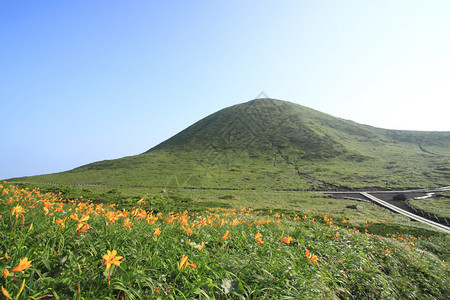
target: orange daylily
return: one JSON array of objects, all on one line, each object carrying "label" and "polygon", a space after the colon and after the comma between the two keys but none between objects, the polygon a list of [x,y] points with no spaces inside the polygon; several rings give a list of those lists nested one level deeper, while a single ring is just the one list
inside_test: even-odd
[{"label": "orange daylily", "polygon": [[109,269],[111,265],[120,266],[120,259],[124,258],[121,256],[116,256],[117,252],[116,250],[111,250],[113,251],[107,250],[107,254],[103,255],[103,257],[102,257],[105,261],[106,268],[107,270]]},{"label": "orange daylily", "polygon": [[7,290],[3,287],[3,286],[2,284],[1,288],[3,295],[8,299],[13,299],[9,294]]},{"label": "orange daylily", "polygon": [[[112,225],[117,219],[118,221],[118,217],[116,212],[108,211],[108,212],[104,214],[104,215],[106,222],[107,227],[108,226],[110,222]],[[109,220],[109,223],[108,222]]]},{"label": "orange daylily", "polygon": [[185,268],[186,267],[185,265],[187,262],[188,256],[183,255],[181,260],[180,263],[177,263],[178,269],[180,270]]},{"label": "orange daylily", "polygon": [[142,220],[146,219],[148,216],[147,211],[141,209],[141,212],[137,214],[137,219]]},{"label": "orange daylily", "polygon": [[79,219],[77,214],[75,213],[71,215],[70,214],[70,218],[79,222],[79,223],[86,222],[88,219],[89,221],[89,215],[84,215]]},{"label": "orange daylily", "polygon": [[228,229],[225,233],[225,234],[221,239],[221,241],[223,241],[229,238],[228,236],[229,232]]},{"label": "orange daylily", "polygon": [[291,244],[290,243],[293,238],[291,237],[283,237],[285,238],[281,238],[281,241],[287,244]]},{"label": "orange daylily", "polygon": [[133,223],[129,221],[128,217],[126,220],[125,218],[124,225],[126,228],[130,228],[131,231],[131,225],[132,227]]},{"label": "orange daylily", "polygon": [[[3,286],[2,284],[1,288],[3,295],[8,299],[13,299],[8,292]],[[20,287],[19,291],[15,297],[15,299],[18,299],[24,288],[25,284],[25,278],[22,282],[22,283]]]},{"label": "orange daylily", "polygon": [[2,274],[5,278],[8,277],[10,272],[6,269],[5,269]]},{"label": "orange daylily", "polygon": [[193,231],[193,228],[189,228],[185,231],[187,236],[190,236]]},{"label": "orange daylily", "polygon": [[202,242],[201,246],[195,247],[198,249],[196,250],[203,251],[205,244],[205,242]]},{"label": "orange daylily", "polygon": [[19,263],[15,268],[10,271],[13,272],[20,272],[24,273],[24,270],[30,267],[31,267],[31,262],[33,261],[28,261],[28,259],[26,256],[24,259],[20,259]]},{"label": "orange daylily", "polygon": [[161,234],[161,230],[158,228],[156,228],[154,232],[154,236],[155,235],[159,236]]},{"label": "orange daylily", "polygon": [[258,232],[255,236],[255,238],[258,244],[263,244],[262,238],[262,234]]},{"label": "orange daylily", "polygon": [[[115,265],[115,269],[118,266],[120,266],[120,259],[124,258],[121,256],[116,256],[117,252],[116,250],[110,251],[111,250],[107,250],[107,254],[103,255],[102,257],[105,261],[106,270],[110,270],[109,269],[111,265]],[[110,277],[110,273],[108,271],[108,273],[107,281],[109,285]]]},{"label": "orange daylily", "polygon": [[17,218],[19,214],[23,214],[25,211],[26,210],[19,205],[18,205],[16,206],[12,209],[11,214],[14,215],[15,213],[16,217]]},{"label": "orange daylily", "polygon": [[79,223],[77,226],[77,231],[78,231],[82,233],[86,231],[90,228],[89,224],[85,223]]},{"label": "orange daylily", "polygon": [[67,218],[66,216],[64,219],[57,219],[53,222],[55,223],[60,226],[62,227],[60,228],[65,228],[65,222]]},{"label": "orange daylily", "polygon": [[305,253],[305,257],[307,257],[310,262],[315,262],[318,267],[319,267],[318,261],[318,257],[317,256],[312,254],[309,250],[306,250]]},{"label": "orange daylily", "polygon": [[194,268],[198,267],[194,264],[189,264],[188,261],[188,256],[183,255],[181,260],[179,264],[178,262],[177,265],[179,270],[183,270],[187,268],[188,266]]}]

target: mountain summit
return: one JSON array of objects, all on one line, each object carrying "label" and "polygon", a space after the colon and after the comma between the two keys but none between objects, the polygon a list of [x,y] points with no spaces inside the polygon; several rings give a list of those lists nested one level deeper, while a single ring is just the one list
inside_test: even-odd
[{"label": "mountain summit", "polygon": [[[157,149],[171,149],[176,148],[186,150],[186,148],[200,150],[204,149],[223,153],[229,151],[236,154],[243,152],[268,153],[280,153],[282,149],[296,152],[296,158],[301,159],[319,159],[338,156],[348,152],[346,148],[333,137],[327,134],[326,130],[321,130],[320,126],[324,124],[333,124],[333,117],[302,106],[287,102],[270,99],[257,99],[246,103],[233,106],[219,111],[201,120],[149,151]],[[369,134],[354,123],[341,120],[341,126],[351,126],[353,131],[359,131],[362,135]],[[234,160],[234,156],[229,159]]]},{"label": "mountain summit", "polygon": [[318,189],[338,187],[416,187],[446,185],[450,180],[450,132],[423,132],[380,129],[331,116],[297,104],[273,99],[257,99],[223,109],[206,117],[148,151],[139,155],[89,164],[66,172],[21,178],[22,181],[146,186],[155,187],[169,187],[237,189]]}]

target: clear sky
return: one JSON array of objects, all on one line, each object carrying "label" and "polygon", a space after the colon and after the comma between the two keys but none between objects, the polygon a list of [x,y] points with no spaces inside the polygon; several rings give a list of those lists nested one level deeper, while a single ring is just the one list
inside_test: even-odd
[{"label": "clear sky", "polygon": [[103,0],[47,1],[2,0],[0,4],[0,120],[2,135],[0,141],[0,179],[65,171],[92,162],[142,153],[202,118],[223,108],[253,99],[262,91],[272,98],[290,101],[342,118],[382,128],[411,130],[450,131],[450,0],[311,1],[249,1],[235,0],[213,1],[109,1]]}]

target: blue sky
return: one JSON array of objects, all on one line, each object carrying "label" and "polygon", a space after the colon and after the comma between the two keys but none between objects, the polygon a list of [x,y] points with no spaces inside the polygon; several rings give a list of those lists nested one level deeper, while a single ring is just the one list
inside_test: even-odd
[{"label": "blue sky", "polygon": [[3,133],[0,142],[0,179],[65,171],[87,163],[142,153],[202,118],[225,107],[251,100],[263,91],[270,97],[298,103],[335,116],[387,129],[450,131],[450,1],[382,1],[205,1],[34,1],[6,0],[0,2],[0,118]]}]

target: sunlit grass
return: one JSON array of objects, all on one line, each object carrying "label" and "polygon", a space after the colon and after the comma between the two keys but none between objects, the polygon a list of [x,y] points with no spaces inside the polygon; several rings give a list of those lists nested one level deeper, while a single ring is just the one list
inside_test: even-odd
[{"label": "sunlit grass", "polygon": [[92,203],[86,200],[66,201],[59,195],[5,185],[0,188],[0,222],[1,254],[0,267],[3,272],[1,284],[10,297],[29,299],[59,298],[64,299],[89,299],[214,298],[218,299],[233,298],[280,298],[285,297],[315,299],[332,298],[448,298],[449,267],[443,259],[447,235],[437,233],[427,237],[404,234],[372,235],[371,229],[378,221],[358,217],[353,220],[346,215],[325,215],[319,211],[297,211],[292,213],[273,208],[217,208],[200,211],[150,211],[146,199],[138,200],[130,210],[119,209],[115,204]]},{"label": "sunlit grass", "polygon": [[446,193],[437,198],[419,199],[416,200],[414,199],[409,200],[409,204],[417,209],[433,214],[441,218],[446,218],[450,219],[450,193]]},{"label": "sunlit grass", "polygon": [[125,157],[120,159],[100,161],[60,173],[18,178],[17,181],[26,182],[74,184],[99,184],[118,187],[139,186],[150,188],[202,188],[213,189],[302,190],[340,188],[372,188],[394,189],[436,187],[448,184],[450,176],[450,132],[425,132],[386,130],[363,125],[333,117],[292,103],[270,99],[259,99],[247,103],[224,109],[201,120],[143,154]]}]

